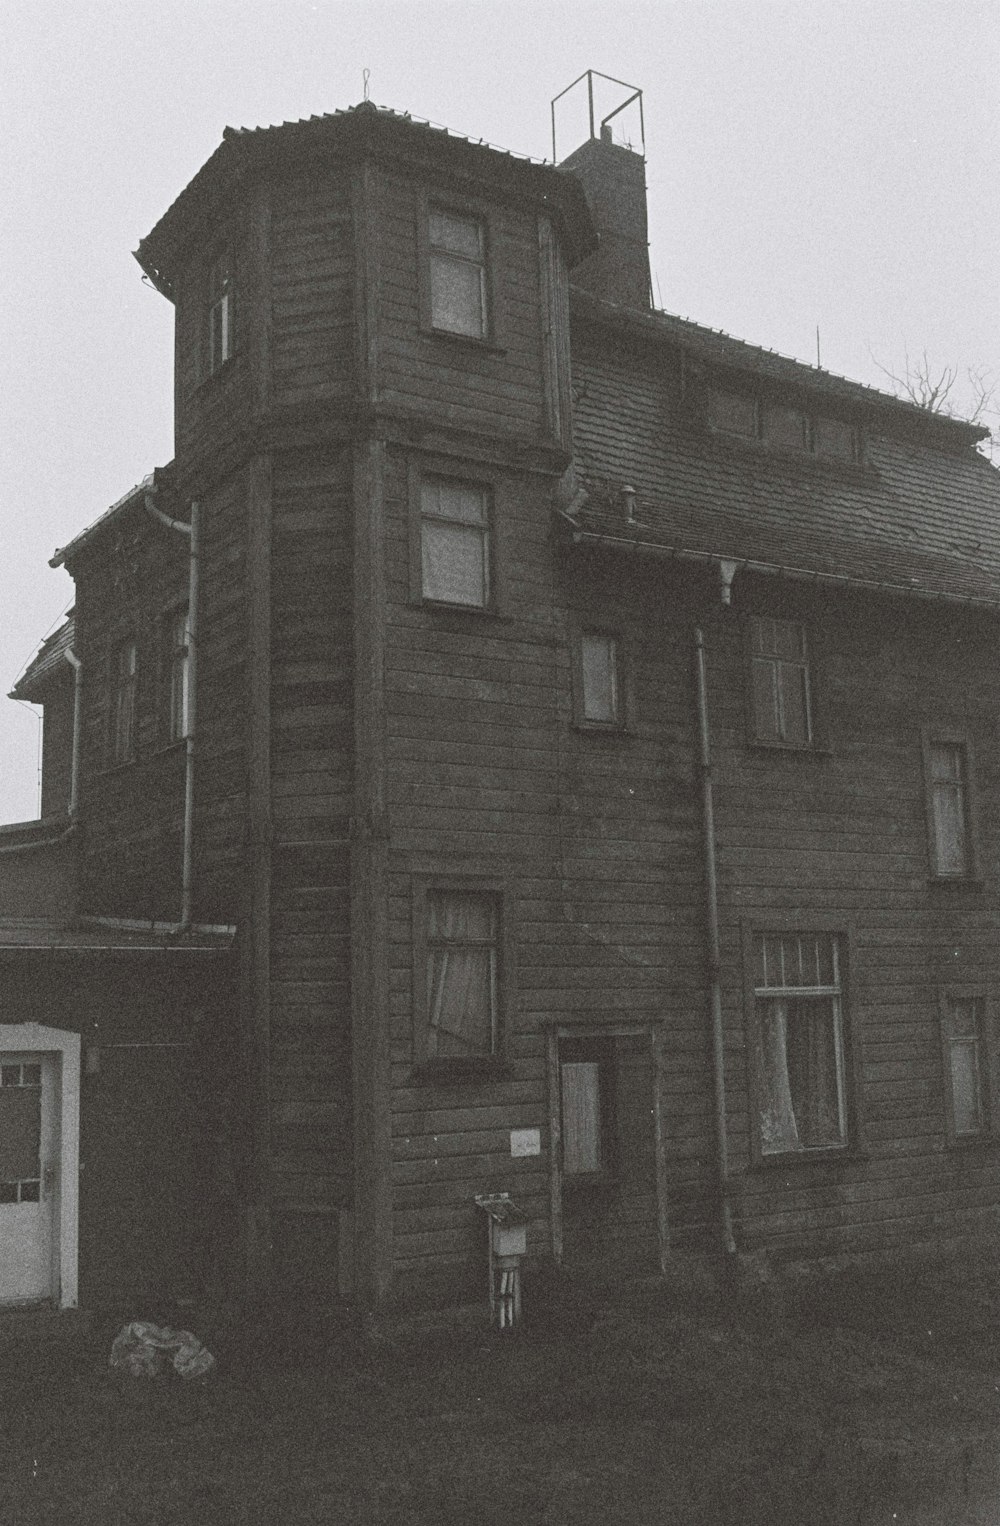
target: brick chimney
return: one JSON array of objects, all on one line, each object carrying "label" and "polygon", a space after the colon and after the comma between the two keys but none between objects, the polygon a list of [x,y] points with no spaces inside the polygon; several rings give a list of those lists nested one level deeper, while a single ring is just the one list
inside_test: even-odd
[{"label": "brick chimney", "polygon": [[599,249],[572,269],[572,283],[616,304],[647,310],[651,307],[651,294],[644,157],[612,141],[610,124],[605,124],[599,136],[590,138],[561,162],[561,168],[572,171],[583,184],[600,238]]}]

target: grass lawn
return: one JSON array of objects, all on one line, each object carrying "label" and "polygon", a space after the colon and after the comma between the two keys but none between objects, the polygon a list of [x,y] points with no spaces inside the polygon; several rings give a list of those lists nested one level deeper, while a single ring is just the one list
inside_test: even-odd
[{"label": "grass lawn", "polygon": [[549,1289],[547,1308],[517,1336],[441,1328],[367,1340],[329,1317],[288,1312],[241,1328],[187,1316],[220,1359],[213,1377],[195,1382],[125,1378],[108,1370],[107,1357],[118,1320],[12,1313],[0,1319],[0,1521],[3,1526],[141,1526],[145,1523],[417,1523],[421,1526],[577,1526],[793,1523],[800,1525],[1000,1523],[1000,1328],[996,1328],[1000,1276],[984,1263],[914,1264],[881,1274],[842,1273],[783,1287],[672,1281],[605,1305]]}]

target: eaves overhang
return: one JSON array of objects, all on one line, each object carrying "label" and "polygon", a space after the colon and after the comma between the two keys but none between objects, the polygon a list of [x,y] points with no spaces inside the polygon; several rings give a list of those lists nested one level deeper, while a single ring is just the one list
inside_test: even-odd
[{"label": "eaves overhang", "polygon": [[174,301],[178,267],[190,242],[203,228],[244,198],[250,182],[275,170],[322,159],[358,160],[370,155],[417,171],[442,170],[471,190],[483,191],[490,187],[510,197],[530,201],[551,212],[559,228],[568,264],[574,265],[597,248],[597,235],[582,184],[571,172],[460,135],[410,116],[365,102],[344,110],[269,127],[242,129],[226,128],[220,145],[133,253],[153,286]]},{"label": "eaves overhang", "polygon": [[682,541],[644,539],[640,534],[621,534],[605,529],[582,527],[563,513],[560,517],[566,538],[572,546],[586,546],[616,554],[671,562],[694,563],[719,569],[723,582],[729,586],[737,573],[746,572],[819,586],[873,592],[889,596],[962,606],[1000,615],[1000,584],[995,592],[964,592],[925,585],[915,579],[907,580],[811,567],[794,560],[772,560],[736,552],[721,541],[711,549],[687,545]]}]

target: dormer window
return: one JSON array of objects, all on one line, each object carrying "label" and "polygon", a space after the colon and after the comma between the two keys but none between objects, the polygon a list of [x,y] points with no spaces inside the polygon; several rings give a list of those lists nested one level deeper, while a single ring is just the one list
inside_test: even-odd
[{"label": "dormer window", "polygon": [[207,295],[206,374],[213,375],[231,358],[233,351],[233,283],[231,258],[228,251],[216,256],[209,269]]},{"label": "dormer window", "polygon": [[856,463],[859,459],[858,433],[855,426],[846,420],[809,412],[794,405],[760,400],[754,393],[719,387],[710,387],[707,397],[706,418],[712,431],[725,436],[754,441],[780,452],[809,455],[822,460]]}]

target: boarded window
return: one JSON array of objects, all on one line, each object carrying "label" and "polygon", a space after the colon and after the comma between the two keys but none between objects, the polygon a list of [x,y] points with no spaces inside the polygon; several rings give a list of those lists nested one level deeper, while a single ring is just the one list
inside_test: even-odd
[{"label": "boarded window", "polygon": [[487,334],[486,255],[485,229],[481,219],[433,208],[429,214],[429,255],[431,327],[449,332],[483,339]]},{"label": "boarded window", "polygon": [[190,713],[190,658],[189,645],[190,639],[188,609],[184,608],[171,614],[167,622],[168,737],[172,741],[184,739],[189,735]]},{"label": "boarded window", "polygon": [[434,889],[427,894],[427,1056],[433,1058],[486,1058],[499,1052],[498,960],[499,908],[495,894]]},{"label": "boarded window", "polygon": [[137,644],[133,638],[120,643],[115,649],[112,659],[110,723],[110,747],[111,761],[116,764],[131,761],[135,756],[136,687],[137,681]]},{"label": "boarded window", "polygon": [[809,667],[806,628],[801,622],[755,616],[750,622],[753,731],[755,739],[763,742],[805,746],[813,741]]},{"label": "boarded window", "polygon": [[761,1092],[759,1112],[760,1146],[764,1155],[844,1147],[847,1143],[847,1122],[842,994],[839,941],[830,934],[768,934],[758,935],[755,945],[755,1007]]},{"label": "boarded window", "polygon": [[614,726],[619,724],[621,717],[618,666],[618,643],[613,636],[585,631],[580,638],[581,719],[586,722]]},{"label": "boarded window", "polygon": [[757,408],[754,396],[712,388],[708,398],[708,419],[712,428],[727,433],[748,438],[755,438],[757,433]]},{"label": "boarded window", "polygon": [[843,421],[826,417],[817,417],[813,422],[813,450],[817,456],[829,459],[852,462],[857,459],[857,441],[856,432],[853,426]]},{"label": "boarded window", "polygon": [[484,608],[489,605],[491,590],[489,499],[486,489],[445,479],[427,478],[422,481],[420,491],[421,533],[421,589],[425,599],[460,605]]},{"label": "boarded window", "polygon": [[975,1138],[983,1134],[986,1124],[984,1081],[984,1034],[982,998],[948,996],[944,1008],[944,1037],[950,1122],[953,1135],[956,1140]]},{"label": "boarded window", "polygon": [[209,376],[219,369],[232,355],[233,326],[233,285],[231,259],[227,252],[218,256],[212,263],[209,269],[207,294],[208,299],[207,318],[206,353],[207,371]]},{"label": "boarded window", "polygon": [[931,837],[932,872],[938,877],[965,877],[971,872],[968,806],[968,769],[966,748],[964,743],[932,739],[927,746],[927,759]]}]

